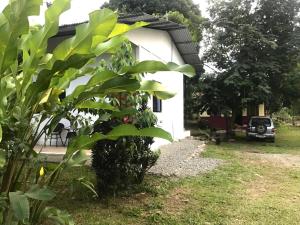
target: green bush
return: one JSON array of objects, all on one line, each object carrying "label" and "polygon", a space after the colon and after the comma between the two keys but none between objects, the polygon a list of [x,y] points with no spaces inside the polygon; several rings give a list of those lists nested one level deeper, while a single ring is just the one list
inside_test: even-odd
[{"label": "green bush", "polygon": [[[120,190],[125,189],[129,186],[134,184],[141,183],[147,170],[153,166],[158,158],[158,154],[153,152],[150,148],[153,143],[153,138],[149,137],[133,136],[126,136],[115,140],[106,140],[98,141],[92,150],[92,165],[95,171],[97,179],[97,189],[100,196],[114,194]],[[126,93],[115,95],[109,95],[109,99],[113,105],[128,112],[127,113],[115,114],[106,121],[99,121],[94,128],[95,132],[100,132],[106,134],[110,132],[114,127],[128,123],[133,124],[136,128],[140,129],[152,127],[156,125],[157,119],[153,112],[147,108],[147,104],[149,95],[141,92]],[[104,66],[114,71],[118,71],[127,66],[138,64],[134,57],[132,46],[130,42],[124,42],[116,54],[112,56],[108,62],[103,62]],[[137,75],[142,78],[142,74]]]},{"label": "green bush", "polygon": [[[92,165],[95,171],[97,179],[97,188],[99,196],[114,194],[121,190],[125,189],[131,185],[140,183],[143,181],[146,171],[150,169],[154,165],[160,155],[156,152],[151,151],[151,145],[154,143],[153,138],[149,137],[133,136],[135,137],[123,137],[116,140],[106,140],[98,141],[92,150]],[[134,124],[137,128],[144,128],[154,126],[157,120],[155,116],[149,109],[140,111],[135,115]],[[127,121],[128,117],[124,119],[113,119],[102,123],[95,126],[94,130],[105,134],[111,131],[115,127]]]},{"label": "green bush", "polygon": [[283,107],[285,108],[279,109],[281,110],[273,114],[273,117],[272,115],[275,124],[277,125],[284,124],[292,124],[293,118],[292,114],[291,116],[291,110],[289,108]]}]

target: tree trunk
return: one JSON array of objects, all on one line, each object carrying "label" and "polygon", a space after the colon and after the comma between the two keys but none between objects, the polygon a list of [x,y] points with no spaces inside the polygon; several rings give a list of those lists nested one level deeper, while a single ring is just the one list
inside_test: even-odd
[{"label": "tree trunk", "polygon": [[229,120],[227,134],[228,138],[231,138],[235,136],[235,134],[233,130],[234,130],[234,127],[237,114],[237,109],[233,108],[232,110],[231,117],[229,117]]}]

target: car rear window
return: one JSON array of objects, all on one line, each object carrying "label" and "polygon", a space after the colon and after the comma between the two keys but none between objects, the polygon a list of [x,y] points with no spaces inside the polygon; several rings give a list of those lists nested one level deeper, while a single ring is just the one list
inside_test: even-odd
[{"label": "car rear window", "polygon": [[267,118],[252,118],[251,123],[252,126],[263,125],[267,126],[271,126],[271,120]]}]

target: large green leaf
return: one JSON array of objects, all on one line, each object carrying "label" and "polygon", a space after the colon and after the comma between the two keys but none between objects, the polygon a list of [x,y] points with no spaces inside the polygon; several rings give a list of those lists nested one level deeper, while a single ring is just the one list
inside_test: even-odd
[{"label": "large green leaf", "polygon": [[109,36],[109,38],[112,38],[121,34],[123,34],[129,32],[129,31],[137,29],[141,27],[148,26],[146,25],[150,24],[142,21],[138,22],[136,22],[136,23],[132,25],[122,24],[120,23],[116,24],[116,25],[113,30]]},{"label": "large green leaf", "polygon": [[9,195],[9,199],[10,205],[13,211],[15,217],[20,221],[28,220],[29,218],[30,213],[29,202],[27,198],[23,193],[19,192],[10,192]]},{"label": "large green leaf", "polygon": [[93,49],[93,53],[98,56],[103,54],[104,53],[109,52],[107,53],[112,53],[118,50],[118,49],[125,40],[127,40],[127,38],[121,35],[119,36],[114,37],[107,41],[99,44]]},{"label": "large green leaf", "polygon": [[64,72],[71,68],[79,69],[87,64],[91,57],[87,56],[74,55],[64,61],[59,61],[61,60],[55,61],[55,62],[50,69],[42,69],[38,74],[36,82],[31,83],[29,87],[26,92],[26,99],[24,104],[28,105],[32,104],[36,104],[40,97],[42,95],[48,90],[51,84],[52,78],[54,77],[53,74],[64,74]]},{"label": "large green leaf", "polygon": [[24,79],[23,84],[23,88],[30,82],[38,64],[42,56],[46,53],[48,44],[48,39],[53,36],[58,32],[59,22],[59,18],[61,14],[65,11],[70,8],[70,0],[55,0],[51,6],[46,10],[45,15],[45,24],[37,31],[29,33],[26,38],[24,36],[24,42],[22,46],[24,52],[30,52],[29,57],[23,57],[24,62],[23,67]]},{"label": "large green leaf", "polygon": [[[70,168],[71,167],[76,167],[83,166],[88,159],[90,159],[90,158],[86,153],[85,151],[79,150],[71,154],[71,155],[66,162],[66,166]],[[69,152],[66,153],[69,154],[70,154],[70,150]]]},{"label": "large green leaf", "polygon": [[161,99],[168,99],[173,97],[177,94],[176,93],[168,91],[166,87],[165,87],[159,82],[152,80],[146,80],[141,82],[141,87],[138,89],[141,91],[147,92]]},{"label": "large green leaf", "polygon": [[76,94],[80,93],[78,97],[79,101],[85,100],[90,98],[99,96],[100,95],[105,95],[113,93],[126,92],[131,92],[135,91],[139,89],[140,85],[139,81],[135,79],[131,79],[124,76],[118,76],[106,81],[102,84],[103,85],[97,86],[89,91],[85,91],[90,86],[86,85],[78,86],[74,92],[69,96],[73,98],[76,97],[75,92]]},{"label": "large green leaf", "polygon": [[165,139],[169,141],[173,141],[173,139],[171,135],[163,129],[154,127],[149,128],[137,129],[135,126],[131,125],[124,124],[114,128],[113,130],[106,135],[109,139],[114,139],[118,138],[122,136],[138,136],[153,137]]},{"label": "large green leaf", "polygon": [[188,76],[189,77],[193,77],[195,74],[195,69],[190,65],[186,64],[182,65],[178,65],[172,62],[165,64],[159,61],[154,61],[151,60],[147,61],[143,61],[131,67],[129,67],[125,68],[123,72],[126,73],[132,74],[139,73],[155,73],[159,71],[174,71],[182,73]]},{"label": "large green leaf", "polygon": [[24,194],[29,198],[37,200],[45,201],[49,201],[53,199],[56,195],[55,193],[46,187],[42,187],[42,188],[37,185],[34,185],[30,188],[31,189]]},{"label": "large green leaf", "polygon": [[100,133],[96,133],[92,135],[84,135],[74,138],[70,144],[69,145],[67,151],[67,155],[71,155],[74,151],[84,149],[90,149],[97,141],[102,140],[108,139],[109,140],[115,140],[123,136],[137,136],[152,137],[161,138],[169,141],[173,141],[173,139],[171,135],[167,132],[160,128],[153,127],[151,128],[137,129],[134,125],[124,124],[126,125],[121,125],[116,127],[110,132],[106,135]]},{"label": "large green leaf", "polygon": [[6,70],[10,65],[14,63],[18,53],[17,54],[18,41],[19,37],[27,32],[29,28],[28,16],[37,15],[39,14],[40,6],[43,1],[41,0],[11,0],[9,3],[0,15],[0,74]]},{"label": "large green leaf", "polygon": [[[91,90],[92,90],[92,88],[102,84],[105,82],[110,80],[115,77],[120,76],[112,71],[104,70],[101,71],[98,71],[95,73],[93,75],[90,79],[86,85],[80,85],[75,88],[71,95],[67,96],[68,97],[64,100],[66,101],[70,101],[78,97],[81,93],[86,92],[86,93]],[[95,93],[98,94],[100,93]]]},{"label": "large green leaf", "polygon": [[116,14],[112,11],[108,9],[103,9],[101,10],[97,10],[91,13],[90,16],[89,23],[85,23],[77,26],[75,36],[65,40],[56,47],[53,52],[53,56],[49,62],[47,67],[50,69],[54,62],[58,60],[64,60],[68,58],[73,55],[85,55],[93,53],[93,55],[98,56],[105,52],[109,52],[119,46],[123,42],[125,38],[121,36],[119,36],[129,31],[147,25],[143,22],[140,22],[130,25],[117,24],[117,18]]},{"label": "large green leaf", "polygon": [[104,9],[102,10],[98,10],[91,13],[90,16],[89,23],[82,24],[76,27],[76,35],[66,40],[61,43],[54,49],[53,54],[53,60],[64,60],[71,56],[75,54],[90,54],[92,46],[96,46],[106,40],[107,40],[108,36],[114,28],[117,22],[117,18],[116,14],[112,11],[108,9]]},{"label": "large green leaf", "polygon": [[82,150],[82,149],[86,150],[91,148],[92,146],[96,141],[106,139],[106,136],[102,134],[98,133],[96,133],[92,135],[83,135],[73,138],[71,142],[68,146],[66,154],[69,155],[73,154],[75,150]]},{"label": "large green leaf", "polygon": [[50,85],[50,87],[57,87],[55,88],[63,90],[67,88],[68,88],[72,80],[73,80],[80,76],[79,70],[74,68],[71,68],[66,71],[65,72],[62,76],[56,76],[52,78]]},{"label": "large green leaf", "polygon": [[128,92],[132,91],[136,91],[140,87],[140,83],[135,79],[130,79],[126,77],[120,76],[111,79],[105,82],[99,87],[98,86],[97,91],[99,91],[102,93],[120,92],[124,91],[128,91]]},{"label": "large green leaf", "polygon": [[[99,94],[105,95],[110,93],[126,91],[130,92],[139,90],[148,92],[162,99],[167,99],[173,97],[175,94],[166,90],[163,86],[157,82],[153,81],[147,81],[143,82],[141,87],[139,81],[135,79],[131,79],[127,77],[119,75],[111,71],[101,71],[94,75],[86,85],[81,85],[77,86],[71,95],[66,98],[66,101],[69,101],[78,97],[83,100],[94,97],[99,96]],[[161,62],[157,61],[144,61],[134,66],[126,68],[122,73],[131,73],[131,74],[148,72],[153,73],[157,71],[174,71],[188,73],[191,77],[194,73],[194,68],[188,65],[179,66],[173,63],[165,64]],[[95,85],[101,85],[96,87]]]},{"label": "large green leaf", "polygon": [[66,71],[59,76],[58,75],[53,77],[51,80],[50,87],[54,87],[57,89],[65,90],[66,89],[70,86],[71,81],[72,81],[80,77],[87,76],[85,75],[90,74],[91,75],[95,73],[95,69],[91,67],[90,66],[90,62],[88,62],[84,67],[80,69],[72,68],[67,69]]},{"label": "large green leaf", "polygon": [[119,76],[119,75],[112,71],[106,70],[100,70],[102,71],[97,71],[92,78],[91,78],[87,84],[88,87],[91,87],[102,84],[107,81],[115,77]]},{"label": "large green leaf", "polygon": [[[38,85],[32,84],[26,96],[30,95],[30,101],[36,100],[34,96],[38,96],[41,91],[45,91],[49,88],[49,84],[51,80],[51,85],[56,84],[60,74],[64,74],[69,68],[80,68],[90,59],[105,52],[109,52],[121,45],[125,38],[121,36],[116,36],[109,40],[108,36],[111,34],[115,27],[117,21],[116,14],[107,9],[98,10],[90,14],[90,22],[86,24],[82,24],[76,27],[76,35],[59,44],[54,50],[52,56],[47,58],[51,59],[46,63],[45,70],[41,70],[37,78]],[[64,83],[59,83],[65,85],[69,84],[70,80],[80,76],[72,71],[61,79],[67,81]],[[78,86],[70,99],[76,98],[81,92],[89,90],[86,86]],[[144,24],[140,23],[129,26],[125,29],[121,29],[118,34],[141,26]],[[96,79],[90,79],[93,81]]]}]

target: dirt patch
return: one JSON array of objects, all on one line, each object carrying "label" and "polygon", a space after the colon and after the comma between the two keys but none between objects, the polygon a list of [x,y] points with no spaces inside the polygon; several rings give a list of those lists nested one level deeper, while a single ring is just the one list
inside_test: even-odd
[{"label": "dirt patch", "polygon": [[258,199],[262,197],[271,192],[278,190],[279,187],[280,189],[280,183],[273,179],[269,179],[271,178],[267,176],[261,176],[257,174],[257,179],[254,180],[247,184],[246,190],[246,194],[247,198],[254,200]]},{"label": "dirt patch", "polygon": [[113,202],[118,205],[120,204],[128,207],[133,206],[144,205],[148,204],[150,197],[150,195],[144,192],[140,193],[134,194],[129,197],[128,196],[124,197],[121,198],[121,202],[115,201],[117,202]]},{"label": "dirt patch", "polygon": [[250,161],[254,163],[261,163],[265,164],[265,163],[276,167],[293,168],[300,168],[300,156],[296,155],[286,154],[271,154],[251,153],[247,153],[246,155],[248,156]]},{"label": "dirt patch", "polygon": [[181,188],[175,188],[175,189],[171,191],[164,202],[164,208],[166,212],[167,213],[173,215],[177,215],[184,211],[188,205],[189,201],[188,197],[187,197],[189,193],[191,193],[192,190],[191,189]]},{"label": "dirt patch", "polygon": [[248,199],[255,200],[261,198],[268,194],[277,193],[284,193],[288,186],[290,185],[289,180],[285,175],[286,171],[297,171],[300,167],[300,156],[296,155],[286,154],[272,154],[252,153],[248,152],[243,155],[244,159],[247,163],[262,167],[269,168],[262,174],[256,174],[256,178],[249,183],[246,184],[246,195]]}]

